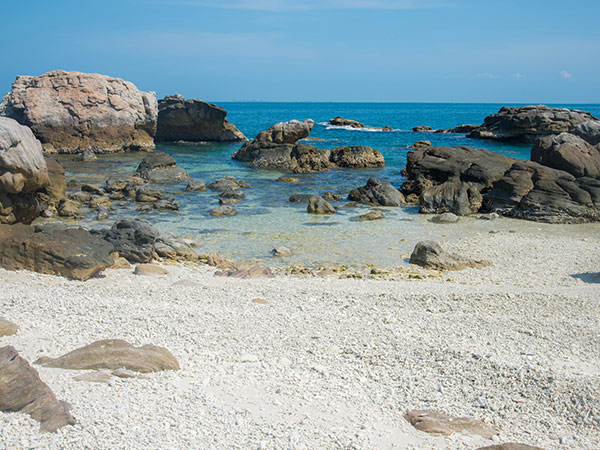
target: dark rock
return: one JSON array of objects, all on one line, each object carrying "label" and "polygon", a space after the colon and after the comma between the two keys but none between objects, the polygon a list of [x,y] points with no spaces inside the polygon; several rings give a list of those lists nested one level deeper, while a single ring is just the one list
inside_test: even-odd
[{"label": "dark rock", "polygon": [[172,95],[158,101],[158,117],[155,141],[160,142],[167,142],[186,141],[191,142],[214,141],[242,141],[247,139],[234,125],[228,122],[226,118],[227,112],[219,106],[196,99],[185,100],[182,95]]},{"label": "dark rock", "polygon": [[80,205],[76,201],[69,199],[63,199],[58,206],[58,215],[62,217],[76,217],[81,215],[82,213],[80,209]]},{"label": "dark rock", "polygon": [[328,202],[318,195],[313,195],[309,200],[307,208],[307,212],[313,214],[333,214],[337,211]]},{"label": "dark rock", "polygon": [[421,194],[419,201],[421,213],[432,213],[439,214],[449,212],[459,215],[467,215],[478,212],[482,205],[483,199],[478,185],[474,183],[450,180],[438,185],[425,188]]},{"label": "dark rock", "polygon": [[227,199],[235,199],[240,200],[245,198],[245,195],[243,191],[239,190],[234,190],[232,191],[223,191],[219,196],[220,198]]},{"label": "dark rock", "polygon": [[166,348],[148,344],[140,347],[135,347],[126,341],[118,339],[109,339],[95,342],[75,350],[56,359],[44,359],[43,367],[47,367],[75,370],[116,369],[122,368],[143,373],[155,372],[167,370],[179,370],[179,363]]},{"label": "dark rock", "polygon": [[342,196],[343,195],[332,192],[328,191],[328,192],[323,193],[321,197],[325,200],[329,202],[330,201],[336,201],[342,199]]},{"label": "dark rock", "polygon": [[592,145],[580,137],[569,133],[562,133],[558,135],[543,137],[537,140],[531,151],[531,160],[546,166],[565,171],[577,177],[583,177],[600,178],[600,149]]},{"label": "dark rock", "polygon": [[486,117],[483,125],[469,133],[467,137],[471,138],[488,139],[503,141],[533,143],[537,137],[574,131],[576,126],[585,122],[598,120],[587,112],[562,108],[550,108],[544,105],[531,105],[520,107],[502,107],[497,114]]},{"label": "dark rock", "polygon": [[210,215],[218,217],[223,216],[232,216],[237,215],[237,210],[230,206],[224,205],[211,209],[209,212]]},{"label": "dark rock", "polygon": [[329,120],[329,124],[336,126],[348,126],[354,128],[363,128],[366,126],[365,125],[357,121],[349,119],[346,119],[342,117],[338,116]]},{"label": "dark rock", "polygon": [[36,196],[42,208],[52,207],[56,207],[60,201],[66,197],[66,189],[65,172],[63,167],[58,161],[51,157],[45,156],[45,158],[48,174],[49,183],[36,192]]},{"label": "dark rock", "polygon": [[59,275],[80,280],[85,280],[111,266],[114,262],[110,255],[114,251],[113,246],[100,237],[82,229],[70,229],[58,227],[45,229],[38,232],[34,227],[23,225],[0,225],[0,267],[10,270],[29,270],[47,274]]},{"label": "dark rock", "polygon": [[292,203],[308,203],[310,199],[315,195],[311,194],[294,194],[289,197],[289,202]]},{"label": "dark rock", "polygon": [[400,206],[405,203],[404,197],[401,192],[396,189],[388,182],[384,183],[374,177],[370,177],[365,186],[354,189],[349,193],[348,198],[349,200],[358,202],[367,203],[380,206]]},{"label": "dark rock", "polygon": [[148,185],[142,185],[136,192],[136,202],[155,202],[161,200],[163,197],[162,193],[154,190]]},{"label": "dark rock", "polygon": [[266,131],[261,131],[254,140],[261,142],[279,144],[294,144],[299,140],[308,137],[314,125],[314,121],[309,119],[304,121],[293,120],[286,122],[281,122],[272,126]]},{"label": "dark rock", "polygon": [[466,134],[471,132],[479,128],[479,125],[465,124],[464,125],[460,125],[454,128],[448,129],[441,129],[435,130],[435,133],[449,133]]},{"label": "dark rock", "polygon": [[198,180],[192,180],[194,179],[190,180],[186,188],[186,191],[194,192],[198,192],[205,191],[206,189],[205,183],[202,182]]},{"label": "dark rock", "polygon": [[88,203],[88,207],[91,209],[95,209],[101,207],[108,207],[112,206],[112,204],[107,196],[93,196]]},{"label": "dark rock", "polygon": [[432,145],[430,141],[426,140],[421,140],[414,143],[409,147],[412,148],[416,148],[427,147]]},{"label": "dark rock", "polygon": [[417,126],[412,129],[415,132],[429,132],[433,131],[433,128],[429,126]]},{"label": "dark rock", "polygon": [[239,203],[240,201],[239,199],[231,198],[220,198],[219,201],[219,205],[234,205]]},{"label": "dark rock", "polygon": [[575,127],[574,134],[582,138],[592,145],[596,145],[600,144],[600,121],[596,120],[592,120],[580,124]]},{"label": "dark rock", "polygon": [[102,206],[98,208],[96,218],[97,221],[101,221],[105,220],[111,215],[111,211],[109,207]]},{"label": "dark rock", "polygon": [[173,198],[167,198],[169,199],[165,199],[159,200],[153,203],[153,208],[158,210],[162,210],[179,211],[180,207],[178,202]]},{"label": "dark rock", "polygon": [[77,422],[69,412],[70,406],[65,402],[57,400],[51,389],[41,380],[37,371],[25,360],[20,356],[13,346],[0,347],[0,411],[20,412],[29,415],[35,420],[40,422],[40,431],[53,432],[66,425],[72,425]]},{"label": "dark rock", "polygon": [[88,162],[94,161],[98,159],[96,155],[92,150],[88,149],[86,150],[85,150],[81,153],[77,155],[76,159],[77,161]]},{"label": "dark rock", "polygon": [[105,193],[103,189],[96,185],[92,184],[83,184],[81,187],[81,191],[86,192],[88,192],[97,195],[104,195]]},{"label": "dark rock", "polygon": [[220,191],[232,191],[240,189],[242,186],[239,181],[235,178],[230,176],[226,176],[217,180],[214,182],[209,184],[208,187],[213,190]]},{"label": "dark rock", "polygon": [[155,243],[155,251],[160,257],[175,260],[179,260],[194,261],[198,259],[198,256],[187,241],[178,237],[172,233],[166,233],[159,236]]},{"label": "dark rock", "polygon": [[334,148],[331,152],[329,160],[334,166],[342,168],[379,168],[385,166],[385,161],[383,155],[378,151],[370,147],[364,146],[356,146],[352,147],[340,147]]},{"label": "dark rock", "polygon": [[159,235],[158,231],[147,221],[142,219],[121,219],[114,224],[105,234],[105,239],[112,244],[119,255],[125,258],[132,263],[148,263],[154,258],[154,245]]},{"label": "dark rock", "polygon": [[444,270],[461,270],[467,268],[481,268],[491,265],[491,262],[476,260],[458,255],[454,253],[443,251],[438,243],[431,241],[422,241],[417,243],[411,255],[409,262],[429,269]]},{"label": "dark rock", "polygon": [[175,159],[171,156],[162,152],[150,152],[142,161],[138,167],[135,174],[141,178],[150,182],[159,183],[171,183],[188,180],[190,179],[189,174],[183,169],[177,165]]}]

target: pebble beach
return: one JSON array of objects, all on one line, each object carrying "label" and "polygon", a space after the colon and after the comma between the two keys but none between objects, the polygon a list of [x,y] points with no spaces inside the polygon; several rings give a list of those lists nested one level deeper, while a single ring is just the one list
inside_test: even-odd
[{"label": "pebble beach", "polygon": [[[35,367],[59,399],[69,401],[78,424],[50,433],[39,433],[39,423],[21,413],[0,414],[0,449],[58,448],[148,449],[152,448],[261,449],[289,448],[294,449],[336,448],[351,449],[474,449],[500,442],[520,442],[548,449],[597,449],[600,441],[600,338],[597,331],[600,317],[600,240],[591,228],[571,226],[568,234],[506,230],[495,233],[474,233],[444,243],[446,249],[493,261],[493,266],[454,272],[440,272],[407,265],[364,279],[278,275],[272,279],[248,280],[214,277],[215,268],[199,265],[163,264],[168,276],[135,276],[132,269],[110,270],[85,282],[24,271],[0,271],[0,308],[4,317],[20,325],[18,334],[2,338],[3,345],[12,345],[30,362],[42,356],[57,356],[99,339],[121,338],[137,345],[150,343],[168,348],[179,362],[181,369],[122,378],[106,373],[101,382],[78,381],[74,378],[93,372]],[[459,432],[447,437],[418,432],[403,417],[411,409],[429,409],[482,420],[499,431],[493,440]]]}]

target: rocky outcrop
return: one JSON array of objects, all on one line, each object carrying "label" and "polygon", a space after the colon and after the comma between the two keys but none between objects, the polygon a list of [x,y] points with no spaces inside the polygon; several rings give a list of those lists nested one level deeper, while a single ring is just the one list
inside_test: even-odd
[{"label": "rocky outcrop", "polygon": [[558,135],[549,136],[538,139],[531,151],[531,160],[546,166],[565,171],[576,177],[585,177],[600,178],[600,146],[595,146],[578,136],[568,133],[562,133]]},{"label": "rocky outcrop", "polygon": [[338,126],[348,126],[354,128],[363,128],[366,126],[360,122],[354,120],[348,119],[339,116],[329,120],[329,124],[331,125]]},{"label": "rocky outcrop", "polygon": [[0,347],[0,411],[18,412],[30,415],[32,419],[40,422],[40,431],[53,432],[66,425],[72,425],[77,422],[69,412],[70,406],[65,402],[58,400],[50,388],[41,380],[37,371],[24,359],[18,353],[13,346]]},{"label": "rocky outcrop", "polygon": [[410,257],[409,262],[429,269],[444,270],[461,270],[467,268],[480,268],[492,265],[488,261],[476,260],[453,253],[449,252],[443,251],[440,245],[432,241],[422,241],[417,243]]},{"label": "rocky outcrop", "polygon": [[111,370],[123,368],[134,371],[143,373],[156,372],[166,370],[179,370],[179,363],[166,348],[148,344],[140,347],[135,347],[126,341],[118,339],[110,339],[94,342],[55,359],[44,358],[42,366],[46,367],[77,370],[111,369]]},{"label": "rocky outcrop", "polygon": [[191,142],[214,141],[220,142],[225,141],[243,141],[247,138],[232,124],[226,120],[227,111],[219,106],[196,99],[185,100],[182,95],[172,95],[158,101],[158,117],[155,141],[160,142],[167,142],[186,141]]},{"label": "rocky outcrop", "polygon": [[434,133],[443,134],[449,133],[466,134],[471,132],[474,131],[480,127],[477,125],[467,124],[463,124],[465,125],[460,125],[456,127],[448,129],[439,129],[434,131]]},{"label": "rocky outcrop", "polygon": [[12,87],[11,92],[4,98],[0,107],[0,115],[10,117],[31,128],[36,137],[42,142],[45,153],[79,153],[90,150],[96,153],[104,153],[134,150],[150,150],[154,148],[154,139],[158,110],[155,94],[140,91],[130,82],[102,75],[77,72],[53,71],[40,76],[18,76]]},{"label": "rocky outcrop", "polygon": [[574,131],[577,125],[590,121],[599,120],[587,112],[562,108],[551,108],[544,105],[531,105],[520,107],[502,107],[497,114],[490,115],[484,119],[483,125],[472,131],[466,136],[470,138],[487,139],[502,141],[532,143],[537,137]]},{"label": "rocky outcrop", "polygon": [[355,146],[351,147],[339,147],[332,149],[329,160],[335,167],[346,168],[379,168],[384,167],[385,163],[384,157],[379,151],[367,146]]},{"label": "rocky outcrop", "polygon": [[70,229],[59,227],[50,227],[46,229],[38,230],[31,226],[23,225],[0,225],[0,267],[10,270],[29,270],[41,273],[57,275],[79,280],[85,280],[111,266],[114,262],[111,254],[114,250],[112,245],[100,237],[82,229]]},{"label": "rocky outcrop", "polygon": [[334,168],[376,168],[381,167],[385,164],[384,159],[380,152],[369,147],[340,147],[333,150],[323,149],[299,143],[296,140],[307,137],[313,125],[312,119],[302,122],[294,121],[276,124],[266,131],[261,131],[253,141],[244,144],[238,151],[233,154],[233,159],[249,163],[256,168],[276,169],[299,173],[307,173],[324,171]]},{"label": "rocky outcrop", "polygon": [[354,189],[349,193],[348,200],[382,206],[401,206],[406,202],[401,192],[396,189],[388,182],[382,182],[376,178],[370,177],[365,186]]},{"label": "rocky outcrop", "polygon": [[600,220],[600,180],[587,177],[576,178],[567,172],[540,165],[534,162],[518,160],[485,150],[468,147],[429,147],[408,152],[405,172],[408,179],[402,186],[404,195],[418,195],[422,213],[437,213],[450,212],[461,215],[477,212],[497,212],[504,215],[543,222],[568,223]]},{"label": "rocky outcrop", "polygon": [[0,117],[0,223],[9,224],[20,222],[28,223],[35,219],[40,213],[40,206],[36,192],[48,186],[50,182],[47,165],[42,152],[41,144],[35,137],[30,129],[9,118]]},{"label": "rocky outcrop", "polygon": [[142,161],[136,170],[135,175],[147,181],[154,183],[172,183],[191,179],[189,175],[183,168],[179,167],[173,157],[163,152],[150,152]]}]

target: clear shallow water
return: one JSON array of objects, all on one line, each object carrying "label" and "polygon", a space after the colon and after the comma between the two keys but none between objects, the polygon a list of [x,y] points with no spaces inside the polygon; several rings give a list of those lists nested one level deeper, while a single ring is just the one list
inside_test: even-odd
[{"label": "clear shallow water", "polygon": [[[110,226],[117,218],[139,215],[149,220],[162,231],[170,231],[196,239],[202,253],[215,252],[236,260],[269,259],[270,265],[295,264],[315,266],[339,264],[357,266],[369,263],[382,267],[400,265],[416,242],[425,238],[439,240],[456,238],[469,232],[485,232],[495,229],[539,229],[540,224],[504,219],[492,222],[469,218],[454,226],[435,225],[427,222],[428,216],[417,215],[417,207],[382,208],[387,219],[373,222],[357,222],[354,218],[372,209],[365,205],[355,208],[343,207],[346,201],[332,202],[340,211],[331,217],[306,214],[306,205],[288,203],[289,196],[296,193],[320,193],[332,191],[346,195],[349,190],[364,184],[370,175],[384,179],[399,187],[404,180],[401,171],[405,166],[408,146],[418,140],[427,139],[434,145],[468,145],[492,150],[514,158],[529,159],[530,146],[520,146],[468,139],[461,135],[412,132],[412,126],[428,125],[434,128],[448,128],[467,123],[480,124],[487,115],[497,112],[502,105],[487,104],[283,103],[220,103],[228,112],[228,119],[250,138],[279,121],[313,119],[316,123],[310,136],[326,139],[312,144],[319,147],[330,148],[349,145],[368,145],[381,151],[386,161],[386,167],[375,170],[334,170],[322,173],[293,175],[301,179],[299,183],[284,183],[274,181],[286,172],[255,169],[231,159],[231,155],[242,144],[234,143],[187,145],[157,145],[157,150],[169,153],[195,178],[209,183],[223,176],[230,175],[248,182],[253,188],[244,190],[246,198],[236,206],[238,216],[214,218],[207,212],[218,204],[218,192],[210,191],[191,193],[185,191],[186,183],[161,186],[166,194],[176,197],[182,207],[179,213],[153,211],[139,214],[136,204],[115,205],[115,214],[101,224],[95,221],[95,211],[85,212],[84,224]],[[97,161],[82,164],[67,156],[60,158],[67,171],[67,179],[77,183],[103,183],[111,173],[132,173],[145,155],[140,153],[99,156]],[[332,128],[326,124],[329,119],[338,115],[360,121],[371,127],[391,126],[395,132],[381,132]],[[292,258],[270,259],[270,249],[281,244],[291,248],[295,254]],[[600,117],[600,105],[559,105],[585,110]]]}]

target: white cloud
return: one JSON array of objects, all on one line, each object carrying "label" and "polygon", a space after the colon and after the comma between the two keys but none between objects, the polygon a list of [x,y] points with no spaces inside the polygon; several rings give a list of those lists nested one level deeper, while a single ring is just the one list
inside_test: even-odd
[{"label": "white cloud", "polygon": [[526,77],[526,75],[519,72],[515,73],[512,77],[518,80],[525,79]]},{"label": "white cloud", "polygon": [[476,77],[480,79],[486,79],[490,80],[495,78],[495,75],[490,73],[478,73]]},{"label": "white cloud", "polygon": [[561,78],[566,79],[571,79],[573,78],[572,74],[564,70],[560,72],[560,74]]},{"label": "white cloud", "polygon": [[425,9],[452,7],[456,5],[447,1],[423,0],[305,0],[301,1],[291,0],[190,0],[168,1],[159,0],[160,3],[168,3],[169,5],[192,6],[223,9],[280,12],[323,10],[400,10]]}]

